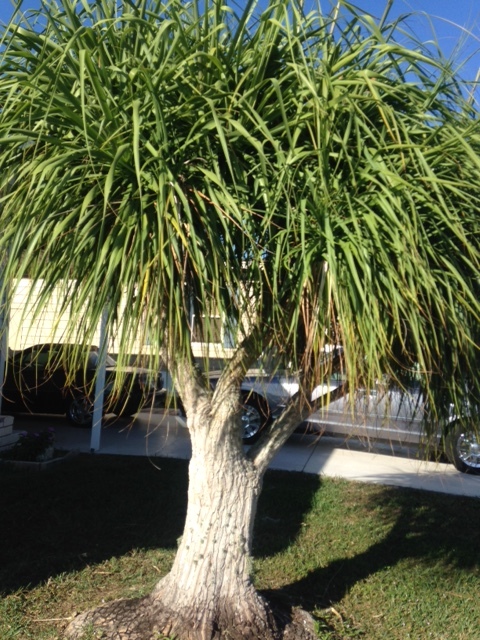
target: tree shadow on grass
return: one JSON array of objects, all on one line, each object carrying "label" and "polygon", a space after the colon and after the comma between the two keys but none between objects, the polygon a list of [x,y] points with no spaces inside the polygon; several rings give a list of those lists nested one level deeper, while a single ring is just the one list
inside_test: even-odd
[{"label": "tree shadow on grass", "polygon": [[[480,547],[478,543],[480,528],[480,512],[478,500],[405,489],[379,488],[373,495],[372,509],[380,510],[383,521],[391,523],[391,527],[385,536],[360,553],[337,559],[324,566],[311,570],[305,577],[278,590],[272,590],[268,595],[274,599],[298,603],[312,612],[315,608],[325,608],[341,601],[354,585],[389,567],[393,567],[402,560],[409,559],[424,563],[429,566],[434,566],[441,562],[445,567],[467,571],[480,569]],[[319,546],[324,542],[319,540]]]},{"label": "tree shadow on grass", "polygon": [[[183,530],[187,506],[188,462],[164,458],[148,460],[144,457],[124,457],[83,454],[49,470],[40,472],[10,471],[0,466],[0,515],[2,542],[0,546],[0,592],[7,593],[26,587],[33,587],[53,576],[81,569],[114,557],[119,557],[135,549],[175,549]],[[280,550],[295,537],[306,512],[310,509],[312,496],[319,485],[319,479],[298,474],[281,474],[267,474],[263,498],[258,517],[263,526],[264,538],[272,549]]]},{"label": "tree shadow on grass", "polygon": [[[174,550],[183,530],[187,504],[188,462],[176,460],[90,455],[85,454],[51,470],[40,473],[15,472],[0,468],[0,517],[2,536],[0,548],[0,591],[6,593],[37,585],[52,576],[74,571],[138,549]],[[312,570],[301,579],[269,594],[274,599],[287,600],[311,610],[338,602],[358,582],[406,558],[438,561],[464,569],[480,568],[480,547],[477,543],[480,527],[480,511],[477,500],[414,491],[377,487],[368,492],[371,510],[381,510],[380,517],[388,532],[358,553],[348,553]],[[284,472],[271,472],[266,475],[255,527],[254,553],[257,557],[273,555],[289,548],[298,538],[306,518],[329,517],[327,512],[318,516],[311,504],[322,502],[325,488],[318,476]],[[319,534],[318,545],[328,544]],[[345,535],[354,538],[345,524]],[[332,499],[341,499],[342,493],[338,492]]]},{"label": "tree shadow on grass", "polygon": [[265,555],[272,556],[289,547],[295,540],[302,528],[306,516],[311,510],[313,498],[321,487],[322,482],[319,476],[306,474],[298,472],[276,471],[271,471],[266,473],[262,492],[260,497],[255,525],[253,545],[253,556],[260,556]]},{"label": "tree shadow on grass", "polygon": [[87,565],[125,554],[133,549],[173,548],[182,532],[186,512],[187,494],[187,462],[164,459],[149,462],[146,458],[105,456],[83,454],[43,472],[8,471],[0,467],[0,520],[2,524],[2,543],[0,547],[0,591],[7,592],[28,586],[32,587],[54,575],[81,569]]}]

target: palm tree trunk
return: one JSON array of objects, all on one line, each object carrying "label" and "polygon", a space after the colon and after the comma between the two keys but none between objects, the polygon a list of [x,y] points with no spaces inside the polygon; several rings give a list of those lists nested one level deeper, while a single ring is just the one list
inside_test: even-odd
[{"label": "palm tree trunk", "polygon": [[214,639],[245,640],[312,639],[308,618],[303,617],[300,625],[273,612],[269,604],[256,590],[251,581],[251,555],[253,527],[263,476],[245,456],[240,436],[232,426],[235,415],[226,416],[221,409],[215,417],[209,402],[204,404],[205,410],[196,412],[189,424],[192,441],[192,457],[189,468],[188,507],[184,531],[171,571],[159,582],[150,596],[139,600],[117,601],[77,617],[67,630],[67,638],[80,639],[89,625],[104,633],[103,638],[114,640],[147,640],[165,637],[183,640],[210,640]]},{"label": "palm tree trunk", "polygon": [[[176,623],[167,631],[183,637],[210,638],[216,629],[229,628],[232,639],[238,629],[238,637],[244,638],[247,629],[251,629],[251,637],[267,638],[272,621],[268,621],[268,607],[253,587],[250,579],[252,531],[262,479],[251,463],[245,459],[241,442],[231,437],[220,437],[226,425],[218,424],[213,418],[208,429],[191,427],[193,454],[189,471],[190,476],[187,514],[184,532],[171,572],[160,582],[152,595],[153,601],[161,601],[163,606],[175,613]],[[208,416],[201,415],[194,418],[200,428]],[[192,632],[185,636],[186,629]]]}]

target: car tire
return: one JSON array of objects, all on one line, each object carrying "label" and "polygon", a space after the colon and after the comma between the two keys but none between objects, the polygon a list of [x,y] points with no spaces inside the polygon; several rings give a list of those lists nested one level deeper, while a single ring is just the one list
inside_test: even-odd
[{"label": "car tire", "polygon": [[480,475],[480,441],[479,434],[461,424],[460,422],[455,422],[452,426],[446,440],[446,453],[449,460],[459,472],[471,474]]},{"label": "car tire", "polygon": [[72,397],[68,403],[66,414],[68,421],[75,426],[88,427],[92,426],[93,414],[93,403],[88,396],[77,394]]},{"label": "car tire", "polygon": [[263,429],[271,422],[271,412],[267,401],[258,394],[250,392],[242,392],[242,416],[241,416],[243,431],[243,444],[252,444],[257,441],[261,434]]}]

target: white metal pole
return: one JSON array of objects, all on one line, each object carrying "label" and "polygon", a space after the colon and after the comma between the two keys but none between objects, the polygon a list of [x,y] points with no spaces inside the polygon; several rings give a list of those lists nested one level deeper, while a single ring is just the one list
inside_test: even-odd
[{"label": "white metal pole", "polygon": [[106,329],[108,313],[106,307],[102,314],[100,325],[100,340],[97,367],[97,375],[95,389],[95,397],[92,424],[90,449],[92,453],[100,449],[101,432],[103,412],[106,371],[107,345],[108,338]]}]

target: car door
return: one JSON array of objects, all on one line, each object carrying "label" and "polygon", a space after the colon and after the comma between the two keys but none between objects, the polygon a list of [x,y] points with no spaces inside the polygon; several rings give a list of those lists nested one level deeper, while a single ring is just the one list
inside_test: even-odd
[{"label": "car door", "polygon": [[48,345],[38,345],[19,354],[16,363],[15,372],[17,392],[20,396],[20,401],[26,410],[35,413],[62,413],[64,409],[63,391],[66,379],[64,370],[55,363],[55,348]]},{"label": "car door", "polygon": [[28,410],[29,406],[31,405],[29,397],[29,391],[23,380],[22,372],[23,366],[23,356],[25,352],[20,352],[14,353],[9,357],[6,369],[4,382],[2,390],[3,404],[3,412]]},{"label": "car door", "polygon": [[409,389],[389,388],[380,383],[367,392],[363,389],[357,389],[333,401],[324,409],[313,414],[308,420],[317,425],[321,430],[332,435],[360,438],[366,441],[382,441],[401,444],[418,443],[422,435],[422,421],[424,409],[423,401],[419,390],[413,387]]},{"label": "car door", "polygon": [[9,404],[13,410],[35,412],[37,403],[36,399],[38,384],[38,373],[37,369],[34,365],[38,351],[35,346],[16,353],[9,361],[3,391],[3,395],[6,401],[5,407],[8,411]]}]

